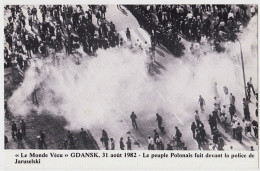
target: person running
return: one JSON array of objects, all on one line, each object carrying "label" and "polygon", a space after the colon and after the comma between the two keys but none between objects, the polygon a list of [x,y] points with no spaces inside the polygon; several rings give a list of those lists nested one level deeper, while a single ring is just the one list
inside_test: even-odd
[{"label": "person running", "polygon": [[136,121],[137,116],[136,115],[133,111],[132,114],[130,116],[132,122],[132,126],[137,129],[138,129],[138,127]]},{"label": "person running", "polygon": [[204,110],[203,106],[205,105],[205,101],[200,94],[198,102],[200,104],[201,112],[204,112]]},{"label": "person running", "polygon": [[123,150],[124,150],[125,146],[123,141],[123,137],[121,137],[120,140],[120,149]]}]

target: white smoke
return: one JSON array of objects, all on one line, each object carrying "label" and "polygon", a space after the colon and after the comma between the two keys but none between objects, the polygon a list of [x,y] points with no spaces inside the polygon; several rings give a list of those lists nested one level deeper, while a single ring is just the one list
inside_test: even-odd
[{"label": "white smoke", "polygon": [[[152,118],[157,111],[162,110],[167,113],[179,113],[183,119],[191,117],[187,113],[193,113],[196,108],[199,95],[203,96],[208,106],[213,108],[213,97],[215,96],[214,83],[217,82],[218,92],[222,95],[224,85],[237,97],[243,97],[243,81],[239,46],[238,42],[233,43],[229,42],[226,47],[227,49],[225,53],[208,52],[207,54],[196,57],[187,52],[181,59],[166,56],[167,62],[163,63],[166,69],[156,80],[147,74],[147,62],[149,62],[149,58],[142,50],[134,52],[127,48],[102,50],[98,50],[97,57],[88,57],[84,56],[80,61],[80,65],[75,64],[74,59],[67,58],[61,59],[59,65],[43,64],[41,60],[35,60],[32,65],[25,74],[25,78],[21,86],[16,90],[8,101],[11,112],[15,115],[26,115],[30,113],[32,108],[41,114],[47,111],[51,114],[64,116],[68,123],[67,127],[71,129],[78,129],[81,127],[85,127],[89,128],[96,125],[105,125],[111,122],[110,118],[116,117],[118,118],[127,116],[128,118],[131,111],[147,113],[147,118]],[[254,17],[239,38],[242,43],[244,56],[246,75],[247,80],[252,77],[255,85],[257,85],[257,18]],[[39,102],[39,107],[32,104],[31,95],[36,86],[39,88],[37,95]],[[40,68],[38,73],[36,68]]]}]

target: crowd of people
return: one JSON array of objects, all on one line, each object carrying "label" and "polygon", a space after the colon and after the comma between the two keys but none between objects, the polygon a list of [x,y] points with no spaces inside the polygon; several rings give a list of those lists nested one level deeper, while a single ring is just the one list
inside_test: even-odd
[{"label": "crowd of people", "polygon": [[[28,6],[14,5],[8,6],[5,6],[5,15],[11,14],[8,18],[4,29],[6,44],[4,50],[5,68],[18,64],[20,69],[24,70],[28,67],[30,59],[34,54],[34,57],[46,58],[49,57],[55,58],[57,53],[64,52],[64,54],[69,55],[76,53],[80,47],[89,55],[94,55],[97,49],[100,48],[106,49],[110,47],[118,46],[123,43],[123,39],[119,37],[113,22],[109,22],[105,20],[106,7],[103,5],[98,6],[92,5],[86,6],[85,9],[80,5],[73,6],[71,5],[50,5]],[[92,22],[95,15],[97,23]],[[39,11],[40,11],[41,16],[39,16]]]},{"label": "crowd of people", "polygon": [[[244,131],[244,136],[249,138],[248,133],[252,139],[258,139],[258,119],[252,119],[249,108],[249,104],[251,96],[249,95],[252,91],[256,100],[256,108],[255,117],[258,118],[258,92],[256,92],[252,83],[252,79],[251,77],[247,84],[247,97],[243,99],[243,116],[238,116],[236,108],[235,97],[232,93],[228,93],[228,88],[224,86],[224,93],[228,100],[228,103],[225,99],[221,101],[218,93],[214,98],[214,103],[210,108],[213,110],[211,114],[208,115],[208,125],[211,130],[207,130],[204,124],[201,119],[201,115],[205,115],[206,112],[204,108],[206,104],[204,99],[200,94],[198,102],[200,107],[200,113],[197,109],[194,114],[194,120],[191,124],[190,128],[192,133],[192,137],[197,143],[199,150],[234,150],[234,146],[226,147],[225,138],[221,130],[230,135],[235,140],[242,144],[243,142],[243,133]],[[188,148],[185,143],[181,140],[182,134],[180,130],[176,125],[175,130],[175,135],[172,135],[170,141],[167,137],[167,145],[162,137],[166,134],[165,129],[163,125],[163,118],[160,114],[156,113],[156,117],[155,121],[158,125],[159,133],[155,128],[153,131],[155,136],[148,135],[147,140],[147,150],[187,150]],[[106,150],[115,150],[115,142],[113,138],[109,138],[108,134],[103,128],[102,133],[101,141],[104,145]],[[124,137],[121,137],[119,143],[119,147],[121,150],[125,150],[125,143],[128,150],[132,150],[132,139],[128,135],[126,142],[124,142]],[[133,111],[130,115],[130,117],[133,128],[138,130],[137,118],[138,118],[136,114]],[[211,134],[212,138],[212,143],[209,138]],[[139,143],[136,139],[135,142],[137,146]],[[252,145],[249,150],[254,150]],[[110,141],[110,148],[109,145],[109,139]]]},{"label": "crowd of people", "polygon": [[257,7],[253,5],[249,6],[245,5],[235,5],[235,8],[231,5],[213,5],[196,4],[192,5],[125,5],[133,14],[137,19],[142,27],[144,27],[152,36],[152,41],[163,44],[170,52],[176,56],[181,56],[183,53],[184,47],[181,42],[180,36],[189,41],[205,44],[207,42],[213,42],[216,51],[220,52],[224,49],[220,47],[220,42],[225,41],[235,41],[236,37],[236,33],[240,31],[242,27],[248,23],[250,17],[253,17],[257,11]]},{"label": "crowd of people", "polygon": [[[80,5],[73,6],[69,5],[41,5],[37,7],[33,6],[9,5],[5,6],[6,15],[10,13],[4,29],[6,44],[4,50],[5,68],[15,67],[22,72],[26,70],[30,63],[30,59],[34,57],[43,58],[56,58],[57,53],[63,53],[69,56],[79,52],[78,51],[81,47],[86,54],[90,55],[94,55],[98,48],[106,49],[110,47],[119,47],[123,45],[123,40],[117,32],[114,23],[106,21],[106,6],[102,5],[98,6],[90,5],[85,9]],[[180,36],[190,41],[203,43],[212,38],[216,44],[223,40],[222,32],[228,35],[224,38],[228,40],[233,40],[240,26],[246,24],[249,17],[254,16],[258,9],[251,5],[250,16],[248,16],[246,5],[237,5],[234,11],[230,5],[125,5],[137,19],[142,27],[147,30],[151,37],[151,53],[154,53],[156,45],[162,44],[171,52],[176,56],[182,56],[184,48]],[[206,129],[200,118],[200,113],[205,113],[205,99],[200,95],[198,101],[201,111],[196,110],[194,115],[195,119],[191,124],[192,138],[198,143],[198,149],[203,149],[206,145],[211,150],[225,150],[225,142],[224,138],[218,128],[220,127],[242,144],[243,130],[246,137],[248,133],[253,137],[258,138],[258,121],[253,119],[250,114],[249,105],[253,93],[258,101],[258,94],[252,83],[252,77],[247,84],[247,97],[243,99],[243,121],[240,120],[236,111],[235,97],[231,92],[229,95],[229,103],[223,103],[217,95],[214,98],[213,112],[209,114],[208,121],[210,130]],[[188,148],[182,140],[182,133],[176,125],[175,130],[175,134],[166,145],[162,137],[165,133],[165,128],[163,125],[163,116],[156,112],[155,121],[158,125],[159,132],[155,129],[153,130],[154,136],[147,136],[148,150],[187,150]],[[11,134],[13,139],[16,140],[18,149],[23,148],[23,142],[26,138],[27,123],[21,119],[19,129],[14,120],[11,122]],[[109,138],[108,133],[103,128],[100,140],[104,145],[106,150],[112,150],[116,149],[115,138]],[[76,149],[76,138],[69,129],[62,145],[64,149]],[[132,140],[131,136],[127,136],[125,141],[123,136],[118,142],[120,150],[132,150],[132,144],[137,142]],[[41,130],[36,138],[38,149],[47,149],[45,133]],[[82,127],[80,135],[84,148],[89,149],[89,135]],[[138,117],[133,111],[130,116],[130,118],[134,129],[139,129],[137,123]],[[131,42],[131,32],[127,27],[126,34],[127,40]],[[8,148],[9,139],[5,135],[5,148]],[[211,132],[213,141],[209,143],[208,133]],[[257,100],[255,114],[258,118],[258,102]],[[96,23],[93,22],[93,16],[96,16]],[[41,14],[41,20],[39,19],[38,10]],[[9,113],[6,104],[5,111]],[[253,128],[254,135],[251,134]]]}]

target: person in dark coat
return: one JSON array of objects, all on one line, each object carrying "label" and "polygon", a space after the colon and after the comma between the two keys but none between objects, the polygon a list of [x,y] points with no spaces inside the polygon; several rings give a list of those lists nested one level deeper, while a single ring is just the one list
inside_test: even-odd
[{"label": "person in dark coat", "polygon": [[17,148],[20,149],[22,148],[22,144],[23,136],[20,130],[19,128],[16,134],[17,142]]},{"label": "person in dark coat", "polygon": [[130,137],[128,137],[126,142],[127,148],[127,150],[132,150],[131,147],[132,142],[130,141],[132,141]]},{"label": "person in dark coat", "polygon": [[132,122],[132,126],[137,129],[138,129],[136,121],[137,116],[136,115],[133,111],[132,114],[130,116]]},{"label": "person in dark coat", "polygon": [[193,135],[193,139],[195,139],[195,131],[197,127],[196,126],[195,122],[192,122],[191,128]]},{"label": "person in dark coat", "polygon": [[42,130],[40,131],[39,132],[40,135],[39,135],[42,142],[42,143],[47,150],[47,145],[45,141],[45,137],[46,137]]},{"label": "person in dark coat", "polygon": [[85,147],[88,148],[87,139],[87,133],[82,127],[81,129],[80,136]]},{"label": "person in dark coat", "polygon": [[231,122],[233,119],[233,117],[236,112],[236,108],[235,105],[231,104],[230,105],[229,110],[231,118]]},{"label": "person in dark coat", "polygon": [[252,125],[255,137],[258,138],[258,125],[257,121],[253,120],[252,123]]},{"label": "person in dark coat", "polygon": [[181,144],[181,140],[182,134],[177,126],[176,128],[175,126],[176,132],[175,137],[177,142],[177,146],[180,146]]},{"label": "person in dark coat", "polygon": [[127,28],[126,32],[126,36],[128,41],[131,41],[131,34],[129,28]]},{"label": "person in dark coat", "polygon": [[109,140],[107,132],[103,129],[102,131],[102,135],[101,139],[102,143],[104,143],[106,150],[108,150],[108,142]]},{"label": "person in dark coat", "polygon": [[241,125],[239,124],[241,123],[237,123],[236,133],[237,137],[236,135],[238,141],[241,143],[242,143],[242,133],[243,129]]},{"label": "person in dark coat", "polygon": [[16,134],[17,130],[17,127],[15,121],[13,119],[11,126],[12,130],[11,128],[12,132],[12,137],[14,138]]},{"label": "person in dark coat", "polygon": [[162,126],[162,122],[163,120],[161,116],[157,113],[156,114],[156,121],[154,122],[158,122],[158,127],[163,133],[164,130]]},{"label": "person in dark coat", "polygon": [[124,150],[125,146],[123,141],[123,137],[121,137],[120,140],[120,149],[123,150]]},{"label": "person in dark coat", "polygon": [[75,149],[74,137],[70,130],[68,130],[67,135],[67,139],[69,140],[69,144],[71,149]]},{"label": "person in dark coat", "polygon": [[5,149],[8,149],[8,145],[7,147],[8,142],[8,138],[9,137],[5,136]]},{"label": "person in dark coat", "polygon": [[20,123],[22,134],[24,136],[26,136],[26,131],[27,125],[24,120],[23,118]]}]

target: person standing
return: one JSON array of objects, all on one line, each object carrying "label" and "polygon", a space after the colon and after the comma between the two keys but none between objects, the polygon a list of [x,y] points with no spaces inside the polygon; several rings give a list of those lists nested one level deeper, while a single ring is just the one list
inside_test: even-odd
[{"label": "person standing", "polygon": [[235,105],[235,97],[231,92],[229,97],[230,99],[230,104]]},{"label": "person standing", "polygon": [[248,101],[244,98],[243,99],[243,105],[244,115],[244,119],[250,119],[250,114],[248,105]]},{"label": "person standing", "polygon": [[45,135],[42,130],[40,131],[39,131],[41,142],[42,140],[42,143],[47,150],[47,145],[45,141],[46,136]]},{"label": "person standing", "polygon": [[132,122],[132,126],[137,129],[138,129],[136,121],[137,116],[136,115],[133,111],[132,114],[130,116]]},{"label": "person standing", "polygon": [[177,126],[175,128],[176,132],[175,137],[177,142],[177,146],[180,146],[181,144],[181,140],[182,134]]},{"label": "person standing", "polygon": [[131,147],[131,141],[132,141],[130,137],[128,137],[126,142],[127,148],[127,150],[132,150]]},{"label": "person standing", "polygon": [[125,146],[123,141],[123,137],[121,137],[120,140],[120,149],[123,150],[124,150]]},{"label": "person standing", "polygon": [[204,112],[204,108],[203,107],[205,104],[205,100],[203,99],[201,95],[200,94],[198,103],[200,104],[201,112]]},{"label": "person standing", "polygon": [[115,150],[115,143],[113,139],[114,138],[110,138],[111,144],[110,142],[111,146],[111,150]]},{"label": "person standing", "polygon": [[43,149],[43,144],[40,136],[37,136],[38,149]]},{"label": "person standing", "polygon": [[250,77],[250,79],[247,84],[248,86],[249,92],[251,88],[252,89],[254,96],[255,94],[255,92],[254,87],[252,81],[252,77]]},{"label": "person standing", "polygon": [[226,116],[226,105],[223,105],[222,109],[221,110],[220,116]]},{"label": "person standing", "polygon": [[245,119],[245,136],[247,136],[247,132],[248,134],[249,132],[252,137],[251,130],[251,121],[247,119],[246,121]]},{"label": "person standing", "polygon": [[194,115],[197,126],[198,127],[200,122],[200,118],[198,112],[198,110],[195,110],[195,114]]},{"label": "person standing", "polygon": [[231,120],[232,132],[233,139],[236,139],[236,135],[237,123],[234,119],[232,122]]},{"label": "person standing", "polygon": [[164,132],[164,127],[162,127],[162,122],[163,120],[161,116],[157,113],[156,114],[156,121],[154,122],[158,122],[158,127],[160,130],[160,131]]},{"label": "person standing", "polygon": [[17,132],[17,127],[15,121],[13,119],[11,126],[12,130],[11,128],[12,132],[12,137],[14,138]]},{"label": "person standing", "polygon": [[5,149],[8,149],[8,138],[5,134]]},{"label": "person standing", "polygon": [[233,119],[233,117],[236,112],[236,108],[234,104],[230,104],[229,111],[231,118],[231,122]]},{"label": "person standing", "polygon": [[251,123],[253,128],[254,134],[255,137],[258,138],[258,125],[257,121],[253,120],[252,123]]},{"label": "person standing", "polygon": [[20,123],[21,130],[22,132],[22,134],[25,138],[26,134],[27,124],[25,122],[23,118]]},{"label": "person standing", "polygon": [[220,135],[219,137],[218,146],[218,150],[223,151],[224,149],[224,140]]},{"label": "person standing", "polygon": [[196,126],[195,122],[192,122],[191,126],[191,130],[193,135],[193,139],[195,139],[195,131],[197,127]]},{"label": "person standing", "polygon": [[80,136],[85,147],[88,148],[87,137],[87,133],[82,127],[81,129]]},{"label": "person standing", "polygon": [[126,36],[128,41],[131,41],[131,34],[129,28],[127,28],[126,32]]},{"label": "person standing", "polygon": [[157,150],[164,150],[164,144],[162,139],[163,138],[159,136],[156,138],[156,142],[155,142],[157,146]]},{"label": "person standing", "polygon": [[195,138],[197,142],[198,146],[198,149],[201,149],[202,142],[202,138],[198,128],[196,128],[196,133]]},{"label": "person standing", "polygon": [[152,137],[148,136],[148,150],[154,150],[154,141]]},{"label": "person standing", "polygon": [[22,148],[22,144],[23,136],[20,130],[19,128],[16,134],[17,140],[17,146],[18,144],[17,148],[20,149]]},{"label": "person standing", "polygon": [[74,137],[70,130],[68,130],[67,135],[67,139],[69,140],[69,144],[71,149],[75,149]]},{"label": "person standing", "polygon": [[210,113],[208,121],[210,126],[211,132],[212,135],[213,133],[214,132],[216,123],[215,124],[216,120]]},{"label": "person standing", "polygon": [[108,142],[109,140],[107,132],[103,129],[102,130],[102,135],[101,139],[102,143],[104,143],[106,150],[108,150]]},{"label": "person standing", "polygon": [[238,121],[236,131],[237,139],[241,144],[242,142],[242,133],[243,129],[239,122]]}]

